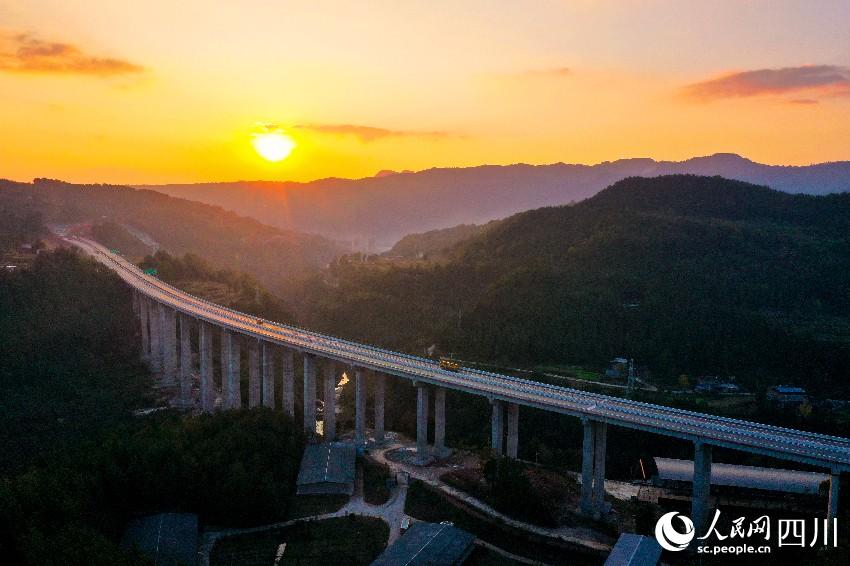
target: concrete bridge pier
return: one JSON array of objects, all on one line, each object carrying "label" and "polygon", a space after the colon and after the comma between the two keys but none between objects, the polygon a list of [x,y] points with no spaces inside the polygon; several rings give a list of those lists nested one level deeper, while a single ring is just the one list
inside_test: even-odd
[{"label": "concrete bridge pier", "polygon": [[385,400],[385,374],[376,371],[373,376],[374,384],[373,398],[374,408],[374,435],[375,441],[379,443],[385,440],[384,406]]},{"label": "concrete bridge pier", "polygon": [[365,441],[365,428],[366,396],[366,371],[361,368],[354,369],[355,391],[355,442],[362,445]]},{"label": "concrete bridge pier", "polygon": [[507,404],[507,430],[506,455],[510,458],[516,459],[518,454],[518,434],[519,412],[519,405],[513,403]]},{"label": "concrete bridge pier", "polygon": [[491,421],[491,449],[493,454],[497,457],[501,457],[503,454],[504,417],[504,403],[496,399],[491,399],[492,410]]},{"label": "concrete bridge pier", "polygon": [[260,341],[255,339],[250,339],[248,346],[248,369],[249,376],[248,399],[248,404],[249,408],[253,408],[258,407],[261,403],[262,390],[260,360]]},{"label": "concrete bridge pier", "polygon": [[830,486],[827,517],[827,531],[826,540],[831,542],[834,535],[833,530],[833,524],[838,516],[839,490],[840,478],[840,474],[838,470],[832,470],[830,478]]},{"label": "concrete bridge pier", "polygon": [[603,422],[597,422],[595,426],[594,470],[593,487],[593,499],[594,515],[601,515],[607,513],[607,507],[605,501],[605,489],[604,485],[605,477],[605,470],[607,451],[607,424]]},{"label": "concrete bridge pier", "polygon": [[310,354],[304,354],[304,367],[303,410],[303,426],[308,439],[313,439],[316,435],[316,362],[314,357]]},{"label": "concrete bridge pier", "polygon": [[177,351],[177,322],[176,311],[160,303],[160,315],[162,326],[162,337],[161,341],[163,350],[163,384],[172,385],[176,383],[178,362]]},{"label": "concrete bridge pier", "polygon": [[180,332],[180,405],[185,408],[192,406],[192,362],[191,333],[192,317],[182,313],[179,316]]},{"label": "concrete bridge pier", "polygon": [[697,536],[701,536],[707,526],[709,514],[710,496],[710,483],[712,460],[712,446],[699,441],[695,443],[694,470],[692,488],[692,507],[691,516]]},{"label": "concrete bridge pier", "polygon": [[582,470],[581,500],[580,505],[582,513],[589,516],[599,517],[608,510],[604,500],[605,494],[604,486],[607,436],[607,424],[585,418],[583,422],[583,447]]},{"label": "concrete bridge pier", "polygon": [[425,459],[427,455],[428,439],[428,415],[429,393],[426,383],[416,382],[414,384],[417,390],[417,443],[416,448],[419,459]]},{"label": "concrete bridge pier", "polygon": [[150,340],[150,358],[149,365],[152,372],[157,373],[162,370],[162,327],[159,310],[158,303],[150,301],[148,305]]},{"label": "concrete bridge pier", "polygon": [[274,409],[276,405],[275,394],[275,374],[274,370],[275,364],[275,356],[276,346],[270,343],[263,341],[261,350],[262,362],[262,390],[261,394],[263,407]]},{"label": "concrete bridge pier", "polygon": [[225,409],[236,409],[241,408],[241,392],[240,385],[241,363],[241,353],[238,338],[235,334],[226,329],[222,329],[221,336],[221,368],[223,405]]},{"label": "concrete bridge pier", "polygon": [[282,367],[281,373],[282,377],[282,403],[284,412],[294,420],[295,416],[295,399],[294,382],[295,376],[294,355],[294,351],[288,348],[284,348],[281,359]]},{"label": "concrete bridge pier", "polygon": [[149,301],[144,297],[139,297],[139,314],[141,330],[141,347],[142,351],[141,358],[143,362],[148,363],[150,362],[150,356],[151,346],[149,330]]},{"label": "concrete bridge pier", "polygon": [[337,372],[336,363],[331,360],[326,360],[324,364],[324,399],[323,420],[324,442],[330,442],[335,440],[336,430],[336,398],[335,389],[337,382]]},{"label": "concrete bridge pier", "polygon": [[445,445],[446,416],[445,407],[446,389],[441,387],[436,387],[434,394],[434,448],[433,452],[436,458],[445,458],[450,452]]},{"label": "concrete bridge pier", "polygon": [[582,477],[580,506],[582,514],[591,515],[593,510],[592,499],[593,468],[594,432],[593,422],[587,419],[582,419],[583,429]]},{"label": "concrete bridge pier", "polygon": [[199,333],[199,355],[200,377],[200,398],[202,411],[209,413],[213,412],[215,408],[215,388],[213,370],[213,328],[209,323],[202,321],[198,321]]}]

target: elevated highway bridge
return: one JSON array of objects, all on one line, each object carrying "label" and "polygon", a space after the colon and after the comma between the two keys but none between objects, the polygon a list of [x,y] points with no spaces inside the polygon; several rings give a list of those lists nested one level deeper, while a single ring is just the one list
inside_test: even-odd
[{"label": "elevated highway bridge", "polygon": [[[604,478],[607,425],[631,428],[693,442],[695,447],[692,518],[698,527],[707,520],[710,489],[711,447],[716,446],[824,467],[832,473],[828,518],[837,514],[839,474],[850,470],[850,439],[700,413],[577,390],[474,369],[446,370],[433,360],[382,349],[251,316],[195,297],[147,274],[126,259],[91,240],[72,236],[65,239],[114,271],[133,289],[134,307],[141,321],[143,357],[153,370],[180,385],[181,399],[189,407],[192,403],[191,376],[193,368],[190,334],[192,327],[198,326],[201,411],[214,411],[217,393],[212,364],[212,334],[215,328],[221,333],[222,354],[220,389],[225,410],[243,407],[239,384],[240,344],[247,345],[249,369],[248,406],[275,406],[275,360],[280,352],[283,409],[294,418],[294,355],[304,358],[304,429],[313,436],[316,430],[316,372],[321,364],[325,378],[324,440],[331,440],[335,437],[334,387],[338,380],[337,367],[343,365],[354,369],[356,398],[355,438],[359,443],[365,440],[367,373],[372,375],[375,412],[373,429],[377,441],[384,437],[384,381],[386,376],[411,380],[417,388],[417,450],[423,460],[445,453],[445,389],[452,389],[488,398],[492,406],[491,447],[497,453],[516,458],[520,405],[581,418],[584,424],[582,479],[582,509],[593,516],[604,511]],[[429,397],[434,392],[434,446],[427,446]]]}]

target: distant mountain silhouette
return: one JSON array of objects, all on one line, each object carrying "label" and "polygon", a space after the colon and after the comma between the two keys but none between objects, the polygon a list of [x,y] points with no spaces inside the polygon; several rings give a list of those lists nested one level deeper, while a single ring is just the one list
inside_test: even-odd
[{"label": "distant mountain silhouette", "polygon": [[767,186],[788,193],[826,194],[850,190],[850,162],[837,162],[803,166],[777,166],[760,164],[734,154],[716,154],[680,162],[660,161],[646,158],[617,160],[590,166],[573,164],[486,166],[463,168],[436,168],[412,173],[383,171],[373,177],[358,179],[329,178],[306,183],[250,181],[219,183],[179,184],[140,187],[221,206],[281,228],[320,233],[331,238],[367,240],[373,238],[379,248],[388,248],[404,235],[472,223],[479,224],[526,210],[584,200],[620,179],[636,176],[652,177],[671,174],[715,175]]}]

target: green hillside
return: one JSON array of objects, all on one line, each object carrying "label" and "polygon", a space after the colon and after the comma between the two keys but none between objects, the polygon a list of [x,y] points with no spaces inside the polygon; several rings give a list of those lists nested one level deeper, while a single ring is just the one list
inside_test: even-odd
[{"label": "green hillside", "polygon": [[478,236],[495,227],[500,221],[494,220],[482,225],[470,224],[463,224],[448,228],[433,230],[422,233],[408,234],[398,241],[385,255],[390,257],[397,256],[410,259],[425,258],[436,258],[463,241]]},{"label": "green hillside", "polygon": [[336,250],[333,243],[319,236],[278,229],[214,206],[167,196],[157,192],[110,185],[77,185],[46,179],[37,179],[31,184],[0,180],[0,209],[24,210],[39,214],[46,224],[94,224],[97,232],[115,235],[117,226],[128,226],[155,241],[163,249],[174,254],[194,253],[200,255],[218,267],[250,272],[267,285],[281,290],[311,271],[323,266],[334,257]]},{"label": "green hillside", "polygon": [[650,179],[632,178],[616,183],[593,198],[573,206],[543,208],[516,215],[451,250],[449,262],[379,271],[359,263],[334,264],[335,287],[315,285],[309,296],[311,323],[327,331],[418,352],[434,342],[443,350],[494,360],[522,363],[578,363],[601,368],[612,356],[629,355],[648,367],[657,380],[673,382],[680,374],[716,373],[736,376],[752,387],[791,380],[820,391],[846,390],[850,363],[850,195],[812,196],[791,195],[720,177],[669,176]]}]

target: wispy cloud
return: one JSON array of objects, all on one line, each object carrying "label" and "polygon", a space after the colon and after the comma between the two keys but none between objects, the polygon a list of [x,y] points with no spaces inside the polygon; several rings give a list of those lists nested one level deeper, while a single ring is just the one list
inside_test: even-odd
[{"label": "wispy cloud", "polygon": [[[682,93],[685,97],[698,101],[708,101],[726,98],[735,98],[803,92],[823,96],[850,96],[850,68],[831,65],[809,65],[797,67],[789,67],[774,69],[762,69],[731,73],[689,85],[683,88]],[[815,100],[809,98],[797,100]]]},{"label": "wispy cloud", "polygon": [[798,105],[814,105],[819,104],[819,101],[815,99],[803,98],[796,99],[792,99],[788,100],[788,103]]},{"label": "wispy cloud", "polygon": [[0,71],[14,73],[80,75],[103,77],[140,73],[145,69],[141,66],[122,59],[96,56],[86,53],[75,45],[59,42],[45,41],[25,33],[0,32]]},{"label": "wispy cloud", "polygon": [[294,126],[294,128],[323,134],[347,136],[352,136],[363,142],[371,142],[386,138],[399,137],[442,138],[456,137],[449,132],[437,131],[428,131],[396,130],[371,126],[348,124],[302,124]]}]

